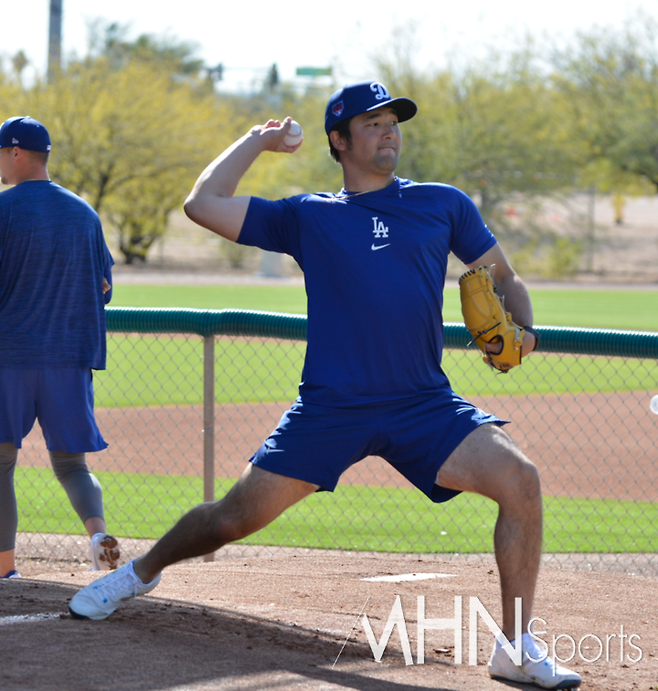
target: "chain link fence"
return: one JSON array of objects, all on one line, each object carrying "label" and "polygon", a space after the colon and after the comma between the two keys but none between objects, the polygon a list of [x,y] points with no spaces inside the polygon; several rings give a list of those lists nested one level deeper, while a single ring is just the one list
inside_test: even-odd
[{"label": "chain link fence", "polygon": [[[108,308],[108,370],[95,373],[96,414],[102,431],[110,446],[105,452],[88,455],[88,463],[103,485],[108,530],[120,537],[124,558],[140,555],[190,507],[222,496],[244,469],[249,458],[295,398],[305,350],[306,317],[250,311]],[[544,562],[579,568],[604,569],[658,575],[658,419],[649,409],[650,398],[658,392],[658,333],[537,326],[542,338],[540,350],[507,375],[498,375],[483,364],[478,350],[467,347],[470,336],[462,324],[446,323],[444,367],[456,391],[484,409],[513,422],[505,428],[540,470],[544,493]],[[218,552],[232,556],[270,554],[278,550],[332,549],[433,554],[446,558],[490,560],[497,507],[487,499],[464,493],[447,504],[433,505],[381,459],[372,457],[348,469],[334,495],[324,492],[308,498],[258,534]],[[18,556],[38,559],[86,561],[89,541],[50,469],[44,442],[37,425],[25,440],[16,474],[19,515]]]}]

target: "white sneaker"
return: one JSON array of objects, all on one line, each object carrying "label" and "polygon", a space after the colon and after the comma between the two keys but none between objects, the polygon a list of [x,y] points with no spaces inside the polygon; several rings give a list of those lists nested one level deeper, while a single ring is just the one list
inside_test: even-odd
[{"label": "white sneaker", "polygon": [[121,603],[147,593],[154,589],[159,583],[161,579],[161,573],[149,583],[143,583],[135,573],[133,566],[134,560],[127,564],[95,581],[80,590],[72,599],[69,606],[69,610],[74,619],[104,620],[117,609]]},{"label": "white sneaker", "polygon": [[120,551],[117,539],[107,533],[97,533],[91,538],[90,551],[90,556],[92,565],[90,570],[96,571],[107,570],[113,570],[117,568],[118,563],[120,556]]},{"label": "white sneaker", "polygon": [[3,576],[0,576],[0,579],[14,579],[21,578],[21,575],[16,570],[12,570]]},{"label": "white sneaker", "polygon": [[517,666],[496,640],[488,668],[489,673],[492,678],[536,685],[545,689],[570,689],[580,686],[582,680],[580,675],[565,668],[548,656],[548,650],[541,648],[527,632],[522,638],[523,657],[521,666]]}]

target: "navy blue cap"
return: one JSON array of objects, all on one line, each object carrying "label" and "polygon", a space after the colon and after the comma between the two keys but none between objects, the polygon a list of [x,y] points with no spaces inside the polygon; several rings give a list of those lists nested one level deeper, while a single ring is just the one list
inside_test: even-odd
[{"label": "navy blue cap", "polygon": [[417,106],[414,101],[403,97],[392,99],[386,87],[379,82],[365,81],[357,83],[346,85],[331,96],[326,107],[325,120],[325,130],[327,134],[340,122],[366,112],[385,106],[395,109],[399,122],[403,122],[414,117],[417,111]]},{"label": "navy blue cap", "polygon": [[26,150],[42,152],[49,152],[51,149],[51,142],[49,134],[44,125],[28,116],[16,116],[5,121],[0,128],[0,148],[4,148],[19,147]]}]

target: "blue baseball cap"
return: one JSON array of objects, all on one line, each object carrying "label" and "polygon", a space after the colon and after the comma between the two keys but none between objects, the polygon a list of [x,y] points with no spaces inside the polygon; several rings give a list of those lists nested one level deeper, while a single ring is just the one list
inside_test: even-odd
[{"label": "blue baseball cap", "polygon": [[19,147],[26,150],[41,152],[49,152],[51,149],[51,142],[49,134],[45,126],[36,120],[28,116],[16,116],[5,121],[0,128],[0,148],[4,148]]},{"label": "blue baseball cap", "polygon": [[401,97],[393,99],[384,85],[375,81],[366,81],[357,83],[346,85],[334,93],[330,98],[326,107],[325,120],[325,130],[327,134],[339,123],[360,114],[386,106],[396,109],[399,122],[403,122],[413,118],[417,111],[417,106],[415,102],[407,98]]}]

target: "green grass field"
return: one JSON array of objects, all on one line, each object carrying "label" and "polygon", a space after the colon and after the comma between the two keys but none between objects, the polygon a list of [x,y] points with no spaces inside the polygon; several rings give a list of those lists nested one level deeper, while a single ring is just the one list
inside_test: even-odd
[{"label": "green grass field", "polygon": [[292,286],[212,285],[197,285],[193,286],[179,285],[166,286],[158,285],[121,285],[119,278],[114,287],[111,306],[138,307],[190,307],[200,309],[252,309],[275,312],[301,314],[306,314],[307,309],[304,288]]},{"label": "green grass field", "polygon": [[[655,291],[599,290],[584,289],[572,290],[556,290],[536,289],[531,291],[536,324],[543,325],[658,331],[658,286]],[[222,285],[200,286],[121,285],[120,278],[114,288],[112,306],[147,307],[193,307],[203,309],[251,309],[287,313],[306,313],[306,296],[302,287],[280,286],[226,286]],[[446,289],[444,315],[445,321],[462,321],[458,289]]]},{"label": "green grass field", "polygon": [[[122,334],[109,337],[107,370],[94,373],[96,405],[102,407],[193,405],[202,403],[203,389],[203,347],[201,338],[195,336],[188,338],[161,336],[126,336]],[[224,339],[216,341],[216,401],[223,403],[235,403],[292,400],[296,395],[303,363],[305,343],[285,341],[277,342],[258,339],[252,341]]]},{"label": "green grass field", "polygon": [[[473,495],[462,495],[445,504],[434,506],[416,490],[340,485],[335,492],[313,495],[287,512],[270,526],[242,542],[246,544],[393,552],[446,553],[491,552],[496,509],[492,501]],[[658,522],[658,503],[545,497],[545,552],[655,552],[658,548],[658,538],[654,527]],[[168,530],[182,513],[199,503],[202,492],[202,480],[194,477],[99,472],[98,476],[105,490],[106,517],[115,535],[155,539]],[[80,533],[80,526],[61,488],[48,468],[17,468],[16,483],[21,489],[19,530],[29,532]],[[232,484],[233,480],[217,479],[216,497],[221,497]]]}]

